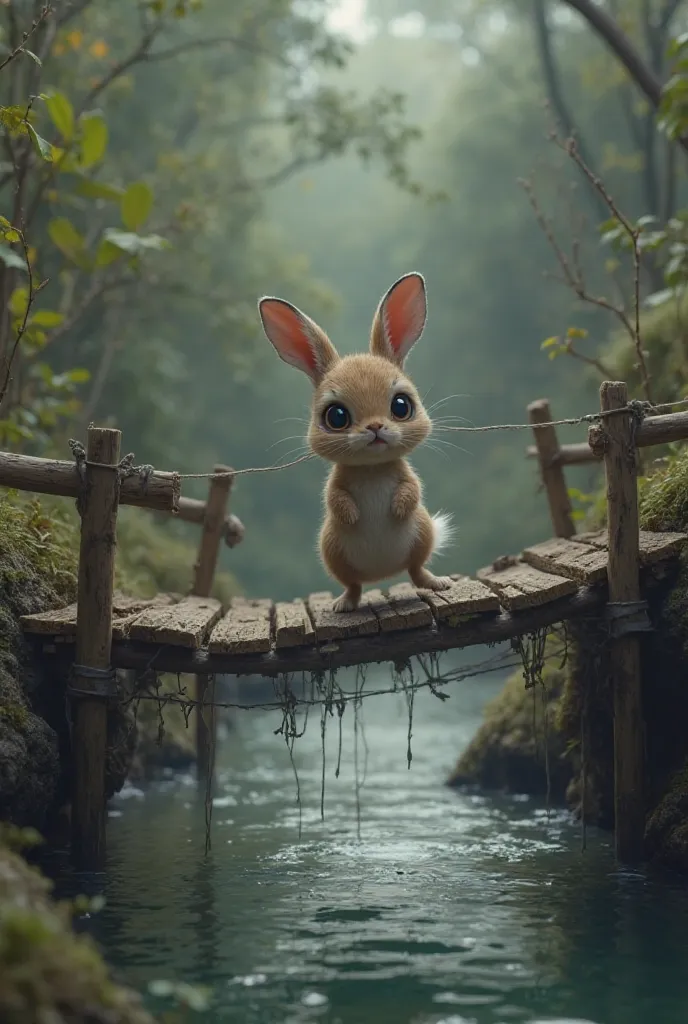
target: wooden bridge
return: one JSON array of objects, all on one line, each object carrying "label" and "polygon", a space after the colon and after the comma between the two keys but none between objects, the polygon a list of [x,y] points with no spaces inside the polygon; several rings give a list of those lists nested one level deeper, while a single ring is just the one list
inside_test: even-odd
[{"label": "wooden bridge", "polygon": [[[567,539],[556,538],[523,550],[519,557],[505,557],[478,573],[476,579],[455,575],[452,589],[439,593],[417,590],[407,583],[367,592],[358,611],[344,614],[331,612],[333,595],[328,592],[311,594],[307,599],[274,604],[270,599],[234,598],[225,614],[219,601],[207,597],[160,595],[146,602],[115,593],[113,605],[111,664],[117,668],[191,673],[275,676],[288,673],[315,672],[364,663],[386,661],[403,662],[414,655],[506,640],[562,621],[603,611],[607,598],[608,541],[606,531]],[[41,643],[43,654],[61,654],[73,662],[79,608],[75,605],[22,618],[23,629]],[[650,580],[676,558],[687,536],[683,534],[640,532],[640,567]]]},{"label": "wooden bridge", "polygon": [[[601,388],[601,419],[590,428],[586,456],[579,444],[570,460],[559,444],[548,403],[540,400],[528,408],[555,537],[511,557],[501,557],[473,577],[455,575],[452,589],[439,593],[416,590],[406,583],[367,592],[358,611],[338,615],[331,610],[332,594],[317,593],[288,603],[236,597],[225,610],[210,595],[221,541],[233,546],[243,538],[243,525],[227,512],[234,472],[223,465],[216,467],[205,504],[180,496],[180,476],[131,466],[131,458],[120,460],[120,431],[89,427],[87,450],[75,446],[76,462],[59,462],[0,453],[0,485],[76,497],[82,520],[77,604],[23,618],[23,629],[42,655],[61,659],[71,668],[72,744],[74,761],[73,854],[80,868],[102,868],[105,855],[104,773],[107,731],[107,701],[117,699],[115,669],[195,673],[199,705],[207,708],[208,680],[217,673],[273,676],[384,661],[403,663],[415,655],[507,640],[577,617],[604,615],[608,621],[615,724],[616,846],[621,860],[641,859],[644,828],[643,771],[644,746],[640,669],[640,633],[651,627],[640,588],[667,574],[688,536],[638,531],[636,447],[688,438],[688,413],[641,416],[638,404],[628,402],[626,384],[607,382]],[[165,511],[203,525],[191,595],[159,595],[150,600],[136,599],[113,591],[117,509],[120,502]],[[603,460],[607,479],[608,529],[576,536],[563,468],[568,462]],[[201,710],[196,714],[199,776],[211,773],[212,727]]]}]

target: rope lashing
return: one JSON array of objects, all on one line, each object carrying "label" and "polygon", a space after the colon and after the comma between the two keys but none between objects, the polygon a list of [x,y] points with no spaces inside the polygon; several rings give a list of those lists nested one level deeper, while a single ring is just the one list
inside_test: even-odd
[{"label": "rope lashing", "polygon": [[648,603],[644,599],[639,601],[617,602],[609,602],[606,607],[606,613],[610,635],[613,639],[636,633],[654,631],[648,615]]},{"label": "rope lashing", "polygon": [[[67,690],[68,696],[112,698],[118,696],[116,670],[112,667],[101,669],[74,663],[71,668],[71,676]],[[91,684],[88,688],[73,685],[72,679],[82,680]]]}]

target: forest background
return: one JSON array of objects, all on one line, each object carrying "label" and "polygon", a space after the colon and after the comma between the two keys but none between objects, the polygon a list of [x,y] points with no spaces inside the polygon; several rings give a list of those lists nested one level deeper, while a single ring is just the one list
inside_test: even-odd
[{"label": "forest background", "polygon": [[[688,263],[684,217],[688,81],[684,64],[686,5],[679,0],[427,0],[422,6],[402,0],[235,0],[117,0],[40,3],[0,0],[3,152],[0,156],[0,448],[68,458],[68,437],[82,437],[89,421],[122,428],[124,449],[161,469],[204,473],[220,460],[238,468],[288,461],[301,453],[310,394],[308,382],[278,360],[261,332],[255,302],[265,293],[289,298],[323,325],[342,353],[364,348],[378,298],[402,272],[420,270],[428,283],[429,324],[408,367],[442,426],[525,421],[528,402],[547,396],[558,418],[596,410],[598,380],[619,373],[647,398],[635,340],[623,330],[634,305],[632,240],[616,214],[627,216],[642,256],[643,344],[655,401],[683,395],[687,365],[683,291]],[[416,455],[430,509],[451,511],[459,531],[445,565],[466,572],[549,534],[547,511],[523,432],[468,434],[439,429],[434,443]],[[247,526],[245,542],[222,559],[247,592],[285,598],[327,586],[315,548],[325,467],[317,462],[237,479],[231,505]],[[164,585],[184,586],[162,563],[173,562],[189,579],[197,530],[126,509],[124,542]],[[571,471],[576,512],[582,515],[598,471]],[[575,133],[587,176],[551,134],[556,124],[560,141]],[[601,174],[617,212],[590,180]],[[562,440],[582,440],[580,427],[561,431]],[[202,497],[206,486],[196,480],[183,491]]]}]

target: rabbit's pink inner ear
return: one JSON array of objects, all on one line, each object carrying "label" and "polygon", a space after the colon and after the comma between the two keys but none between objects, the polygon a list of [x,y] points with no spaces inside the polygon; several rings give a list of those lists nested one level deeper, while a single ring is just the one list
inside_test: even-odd
[{"label": "rabbit's pink inner ear", "polygon": [[427,312],[424,279],[418,274],[409,274],[394,285],[383,301],[381,311],[382,325],[385,339],[395,360],[402,363],[413,345],[421,335],[425,325]]},{"label": "rabbit's pink inner ear", "polygon": [[287,303],[277,299],[263,299],[260,304],[260,313],[266,335],[284,361],[306,373],[312,380],[317,376],[317,359],[313,342],[309,335],[308,325],[296,309]]}]

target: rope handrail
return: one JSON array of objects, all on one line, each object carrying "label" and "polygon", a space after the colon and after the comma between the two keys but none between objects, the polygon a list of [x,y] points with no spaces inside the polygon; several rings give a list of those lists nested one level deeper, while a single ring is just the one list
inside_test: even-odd
[{"label": "rope handrail", "polygon": [[[480,426],[442,426],[443,431],[450,431],[472,433],[481,433],[502,430],[514,431],[523,430],[538,430],[560,426],[573,426],[596,423],[613,416],[630,413],[638,420],[680,407],[688,406],[688,397],[673,401],[656,404],[638,400],[630,400],[626,406],[616,409],[585,414],[581,416],[554,420],[538,423],[518,423],[492,424]],[[309,453],[289,462],[257,467],[251,467],[218,473],[187,473],[178,474],[179,479],[202,479],[215,480],[256,473],[274,472],[293,467],[318,457],[314,454]]]}]

